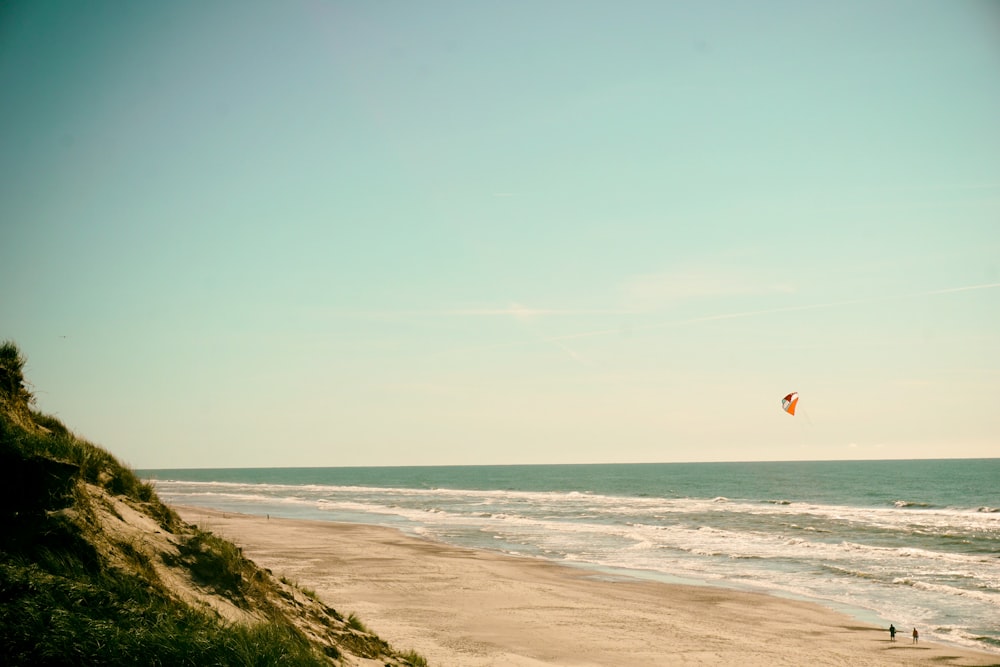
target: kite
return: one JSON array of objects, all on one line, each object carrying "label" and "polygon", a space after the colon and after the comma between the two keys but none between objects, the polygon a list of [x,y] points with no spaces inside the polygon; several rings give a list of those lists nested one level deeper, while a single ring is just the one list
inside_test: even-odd
[{"label": "kite", "polygon": [[797,403],[799,398],[797,392],[791,392],[782,399],[782,409],[789,414],[794,416]]}]

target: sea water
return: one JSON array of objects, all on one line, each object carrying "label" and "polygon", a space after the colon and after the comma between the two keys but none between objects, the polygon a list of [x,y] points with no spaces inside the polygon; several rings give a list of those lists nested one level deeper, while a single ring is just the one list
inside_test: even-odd
[{"label": "sea water", "polygon": [[813,600],[871,622],[917,629],[929,639],[1000,653],[1000,459],[906,461],[412,467],[143,470],[138,474],[153,481],[163,501],[253,514],[384,525],[445,543],[535,557],[590,568],[599,576],[628,576],[664,581],[727,586]]}]

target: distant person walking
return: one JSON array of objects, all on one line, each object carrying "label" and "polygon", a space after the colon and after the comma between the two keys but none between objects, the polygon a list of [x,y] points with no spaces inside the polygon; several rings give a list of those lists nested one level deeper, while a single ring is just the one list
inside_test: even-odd
[{"label": "distant person walking", "polygon": [[912,641],[913,645],[918,643],[919,635],[918,630],[914,627],[912,634]]},{"label": "distant person walking", "polygon": [[896,629],[891,623],[889,629],[890,637],[890,641],[895,641]]}]

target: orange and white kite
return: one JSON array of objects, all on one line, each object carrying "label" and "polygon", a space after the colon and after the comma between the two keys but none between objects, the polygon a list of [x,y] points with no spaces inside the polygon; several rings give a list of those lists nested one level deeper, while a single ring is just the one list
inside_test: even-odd
[{"label": "orange and white kite", "polygon": [[782,399],[782,407],[784,411],[791,415],[794,415],[799,397],[797,392],[791,392]]}]

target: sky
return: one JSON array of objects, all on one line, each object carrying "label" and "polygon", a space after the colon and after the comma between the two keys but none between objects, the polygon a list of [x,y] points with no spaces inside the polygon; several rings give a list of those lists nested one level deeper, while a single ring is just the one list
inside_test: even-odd
[{"label": "sky", "polygon": [[[429,465],[1000,457],[1000,3],[958,0],[734,1],[538,0],[181,2],[6,2],[0,5],[0,334],[23,351],[36,406],[135,468]],[[780,398],[794,390],[801,396],[795,417],[782,412]]]}]

